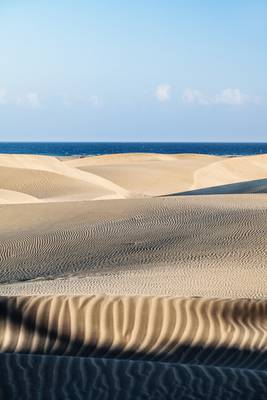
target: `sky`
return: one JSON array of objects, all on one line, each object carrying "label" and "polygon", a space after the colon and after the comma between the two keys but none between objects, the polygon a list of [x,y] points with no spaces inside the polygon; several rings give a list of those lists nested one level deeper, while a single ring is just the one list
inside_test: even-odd
[{"label": "sky", "polygon": [[111,0],[0,0],[0,141],[185,141],[267,141],[267,0],[226,0],[222,1],[206,0],[137,0],[133,1]]}]

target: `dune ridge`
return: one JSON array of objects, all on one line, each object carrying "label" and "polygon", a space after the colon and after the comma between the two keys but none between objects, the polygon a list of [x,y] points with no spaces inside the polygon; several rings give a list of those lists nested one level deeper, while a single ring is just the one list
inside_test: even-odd
[{"label": "dune ridge", "polygon": [[20,191],[27,194],[32,194],[41,199],[51,198],[55,197],[55,201],[64,198],[64,195],[69,195],[67,201],[71,200],[71,195],[79,194],[83,195],[83,200],[88,200],[105,196],[111,195],[111,197],[126,198],[128,195],[128,191],[108,180],[99,176],[72,168],[60,161],[56,157],[48,156],[16,155],[0,155],[0,187],[9,190]]},{"label": "dune ridge", "polygon": [[143,193],[147,195],[161,195],[205,188],[209,187],[249,181],[256,181],[267,177],[267,155],[262,155],[235,157],[222,157],[208,155],[186,154],[174,154],[170,155],[152,154],[120,154],[116,155],[98,156],[71,160],[67,160],[66,163],[71,166],[81,170],[95,173],[113,181],[131,190],[134,182],[139,193]]},{"label": "dune ridge", "polygon": [[223,185],[241,182],[259,180],[267,177],[267,154],[262,155],[258,155],[226,158],[218,161],[212,164],[212,168],[205,166],[195,171],[194,176],[194,183],[190,190],[208,187],[217,186],[218,184]]},{"label": "dune ridge", "polygon": [[[263,155],[235,157],[222,157],[207,155],[185,154],[152,154],[135,153],[131,154],[119,154],[69,159],[59,158],[48,156],[0,154],[0,189],[14,192],[12,196],[3,195],[0,199],[1,204],[7,203],[10,197],[10,203],[25,203],[27,199],[24,195],[34,196],[28,199],[30,203],[35,201],[48,202],[89,200],[138,198],[160,196],[234,184],[240,184],[247,181],[249,185],[238,185],[235,193],[244,193],[262,191],[259,187],[260,181],[267,178],[267,155]],[[233,185],[232,190],[236,189]]]},{"label": "dune ridge", "polygon": [[267,340],[266,323],[267,301],[246,299],[232,300],[193,298],[110,296],[99,296],[59,297],[1,297],[0,302],[1,323],[0,328],[0,352],[8,352],[59,355],[86,356],[157,360],[192,364],[199,362],[203,365],[263,369],[267,368]]}]

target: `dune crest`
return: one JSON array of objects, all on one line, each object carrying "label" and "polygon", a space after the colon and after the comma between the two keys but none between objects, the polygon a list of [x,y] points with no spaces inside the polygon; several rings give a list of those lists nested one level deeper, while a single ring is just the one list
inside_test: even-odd
[{"label": "dune crest", "polygon": [[[13,297],[0,299],[0,348],[0,352],[33,353],[38,354],[113,357],[167,361],[193,364],[199,359],[203,365],[226,366],[263,369],[267,366],[266,356],[267,346],[266,321],[267,304],[266,300],[230,300],[187,298],[123,297],[100,296],[66,297]],[[240,357],[232,357],[236,353]]]},{"label": "dune crest", "polygon": [[34,196],[44,201],[59,201],[92,200],[103,197],[122,198],[128,197],[128,192],[114,183],[106,179],[99,176],[72,168],[60,161],[56,157],[46,156],[18,155],[0,155],[0,188],[30,195]]},{"label": "dune crest", "polygon": [[[25,202],[26,198],[23,194],[35,197],[43,202],[81,201],[94,200],[139,198],[172,195],[203,189],[207,190],[205,194],[213,193],[211,188],[222,187],[233,184],[238,186],[231,186],[231,193],[265,192],[264,180],[267,176],[267,155],[262,155],[243,157],[221,157],[208,155],[188,154],[152,154],[134,153],[132,154],[120,154],[66,159],[49,156],[0,154],[0,188],[14,192],[11,202]],[[7,203],[8,199],[7,194],[3,200],[0,196],[0,202]],[[21,192],[23,196],[18,195],[15,200],[17,192]],[[225,193],[219,189],[218,194]],[[225,194],[229,193],[226,187]]]}]

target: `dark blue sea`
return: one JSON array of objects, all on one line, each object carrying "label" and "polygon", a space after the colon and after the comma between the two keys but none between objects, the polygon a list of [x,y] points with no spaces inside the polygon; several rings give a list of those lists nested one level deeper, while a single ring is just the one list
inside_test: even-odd
[{"label": "dark blue sea", "polygon": [[137,152],[160,153],[166,154],[183,153],[190,153],[234,156],[260,154],[267,153],[267,143],[193,143],[177,142],[173,143],[167,142],[0,142],[0,153],[52,155],[55,156],[75,156],[98,155]]}]

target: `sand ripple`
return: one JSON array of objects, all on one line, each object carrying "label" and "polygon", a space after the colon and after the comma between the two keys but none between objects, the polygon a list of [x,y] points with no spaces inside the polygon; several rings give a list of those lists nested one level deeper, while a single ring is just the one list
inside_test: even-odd
[{"label": "sand ripple", "polygon": [[[3,207],[2,212],[3,230],[0,234],[0,281],[13,286],[1,286],[0,294],[48,294],[52,293],[65,294],[91,294],[96,293],[189,296],[228,297],[259,297],[267,296],[266,281],[267,220],[265,195],[243,196],[214,196],[188,197],[99,202],[93,206],[88,203],[76,203],[75,210],[71,204],[43,206],[38,204],[28,210],[26,206]],[[34,222],[25,224],[24,214]],[[8,217],[12,211],[13,218]]]},{"label": "sand ripple", "polygon": [[60,399],[69,400],[129,400],[138,399],[161,400],[245,400],[265,400],[267,391],[267,371],[213,367],[197,365],[169,364],[158,362],[89,358],[27,355],[11,354],[1,354],[0,359],[0,372],[1,376],[0,391],[0,397],[11,400],[56,400]]},{"label": "sand ripple", "polygon": [[208,365],[240,368],[263,369],[267,368],[267,300],[227,300],[196,298],[162,298],[156,297],[100,296],[58,297],[1,297],[0,352],[33,353],[55,355],[65,355],[126,358]]}]

